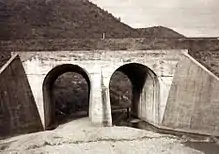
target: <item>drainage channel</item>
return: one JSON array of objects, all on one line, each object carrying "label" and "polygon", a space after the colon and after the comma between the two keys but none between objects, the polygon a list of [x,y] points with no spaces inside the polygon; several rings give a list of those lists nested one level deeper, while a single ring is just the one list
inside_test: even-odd
[{"label": "drainage channel", "polygon": [[182,140],[182,142],[185,146],[201,151],[206,154],[219,154],[219,138],[214,137],[210,136],[201,135],[189,133],[179,132],[168,130],[163,129],[159,129],[156,127],[144,121],[132,116],[131,117],[129,113],[127,113],[127,110],[121,110],[117,111],[114,111],[112,115],[113,115],[113,124],[117,126],[121,126],[132,127],[137,129],[141,129],[158,133],[165,134],[170,134],[175,136]]}]

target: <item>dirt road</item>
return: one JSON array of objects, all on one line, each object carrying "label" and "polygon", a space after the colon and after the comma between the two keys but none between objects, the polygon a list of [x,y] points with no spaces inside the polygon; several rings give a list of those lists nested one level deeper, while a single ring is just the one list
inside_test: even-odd
[{"label": "dirt road", "polygon": [[112,154],[116,153],[123,154],[144,154],[142,153],[149,154],[177,154],[202,154],[203,152],[188,147],[183,144],[183,140],[177,137],[170,135],[159,134],[143,130],[125,127],[95,127],[90,125],[89,120],[85,118],[74,121],[68,123],[60,126],[55,130],[36,133],[14,137],[4,140],[0,140],[0,153],[9,154],[13,154],[17,153],[22,154],[29,153],[33,154],[34,153],[38,154],[47,153],[59,153],[66,154],[70,153],[81,154]]}]

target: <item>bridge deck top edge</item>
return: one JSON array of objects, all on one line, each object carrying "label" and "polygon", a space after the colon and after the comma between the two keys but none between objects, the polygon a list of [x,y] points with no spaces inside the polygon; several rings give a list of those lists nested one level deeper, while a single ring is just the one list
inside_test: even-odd
[{"label": "bridge deck top edge", "polygon": [[86,52],[101,53],[99,52],[104,53],[105,52],[113,53],[118,52],[122,53],[126,52],[126,53],[128,52],[133,53],[131,52],[138,53],[146,52],[151,53],[175,53],[188,52],[188,50],[186,49],[172,49],[166,50],[168,49],[163,50],[159,49],[159,50],[157,49],[155,50],[68,50],[46,51],[14,51],[10,53],[15,54],[19,54],[26,53],[24,54],[33,53],[60,53],[58,54],[63,53],[71,53]]}]

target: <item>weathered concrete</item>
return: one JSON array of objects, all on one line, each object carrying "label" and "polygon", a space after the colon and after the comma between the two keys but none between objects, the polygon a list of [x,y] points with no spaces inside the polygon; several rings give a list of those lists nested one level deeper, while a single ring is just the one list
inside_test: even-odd
[{"label": "weathered concrete", "polygon": [[[44,125],[47,126],[45,119],[46,119],[47,113],[45,106],[45,101],[43,87],[46,77],[50,75],[51,70],[54,70],[61,66],[68,64],[79,67],[82,70],[83,74],[86,74],[90,83],[90,88],[89,117],[92,123],[103,125],[102,124],[110,126],[112,123],[109,92],[109,84],[112,74],[118,69],[126,65],[127,66],[124,70],[129,77],[132,78],[132,83],[136,90],[136,97],[133,97],[133,101],[136,102],[135,109],[138,117],[157,125],[162,121],[169,91],[178,61],[183,51],[179,50],[159,51],[160,50],[151,51],[142,51],[88,51],[56,52],[20,52],[18,53],[21,57],[26,74],[30,83],[31,88]],[[72,71],[71,69],[63,71],[57,71],[57,74],[52,78],[55,78],[65,72]],[[144,82],[139,82],[139,79],[144,79]],[[187,52],[184,49],[183,52]],[[46,104],[50,106],[52,104]]]},{"label": "weathered concrete", "polygon": [[26,76],[21,62],[19,56],[15,55],[4,65],[0,71],[0,137],[12,136],[18,134],[38,131],[43,130],[43,128],[37,108]]},{"label": "weathered concrete", "polygon": [[188,54],[184,54],[181,58],[180,62],[178,63],[177,68],[170,91],[166,107],[165,112],[164,118],[162,124],[167,127],[183,131],[204,134],[214,135],[219,136],[219,78],[213,74],[195,60],[190,56]]}]

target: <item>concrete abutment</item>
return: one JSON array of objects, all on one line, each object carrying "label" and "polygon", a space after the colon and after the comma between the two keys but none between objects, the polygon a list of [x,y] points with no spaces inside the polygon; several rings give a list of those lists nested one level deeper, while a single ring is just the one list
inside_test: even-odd
[{"label": "concrete abutment", "polygon": [[[200,133],[219,136],[218,130],[219,126],[218,122],[212,119],[219,117],[218,102],[218,78],[213,75],[202,66],[190,57],[186,55],[187,51],[183,50],[161,50],[145,51],[81,51],[45,52],[19,52],[27,79],[43,125],[47,129],[52,122],[53,116],[53,106],[50,99],[50,87],[57,77],[63,73],[70,71],[79,73],[85,78],[89,85],[89,118],[92,124],[104,126],[112,126],[112,115],[110,95],[113,93],[110,90],[110,83],[113,75],[117,70],[123,73],[129,78],[131,85],[132,97],[131,101],[132,103],[131,110],[138,118],[159,128],[194,133]],[[197,81],[197,74],[203,77]],[[195,88],[191,87],[195,84]],[[198,116],[202,114],[206,116]],[[212,92],[209,95],[208,91]],[[200,120],[202,123],[199,125]]]},{"label": "concrete abutment", "polygon": [[[109,85],[111,77],[116,70],[118,70],[126,74],[132,83],[132,92],[133,90],[132,104],[137,104],[132,106],[132,111],[137,117],[154,124],[158,124],[163,114],[159,112],[164,110],[168,95],[168,91],[170,88],[176,65],[182,52],[180,51],[129,51],[82,51],[67,52],[34,52],[26,53],[18,52],[22,59],[24,67],[32,89],[35,100],[41,116],[43,123],[46,128],[50,120],[51,114],[46,114],[50,112],[45,104],[45,100],[44,96],[45,94],[43,86],[51,71],[60,66],[68,65],[77,66],[83,69],[89,78],[90,86],[89,114],[89,118],[93,124],[97,125],[112,126],[112,121],[110,95]],[[65,70],[64,68],[60,67],[61,72]],[[57,77],[56,73],[53,74]]]}]

